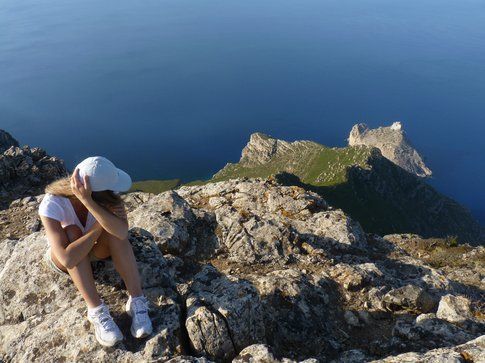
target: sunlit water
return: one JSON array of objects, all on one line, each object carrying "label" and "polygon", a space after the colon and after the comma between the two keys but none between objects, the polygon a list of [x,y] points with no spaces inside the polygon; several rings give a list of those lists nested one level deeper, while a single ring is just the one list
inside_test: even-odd
[{"label": "sunlit water", "polygon": [[261,131],[283,139],[311,139],[331,146],[343,146],[352,124],[363,121],[374,127],[400,119],[414,143],[425,156],[435,175],[431,183],[469,207],[485,222],[483,182],[485,174],[485,1],[362,0],[356,1],[221,0],[217,1],[153,0],[142,1],[2,0],[0,4],[0,127],[9,131],[24,144],[40,146],[65,159],[69,167],[88,155],[101,154],[110,158],[138,179],[179,177],[188,180],[208,177],[229,161],[236,161],[251,132]]}]

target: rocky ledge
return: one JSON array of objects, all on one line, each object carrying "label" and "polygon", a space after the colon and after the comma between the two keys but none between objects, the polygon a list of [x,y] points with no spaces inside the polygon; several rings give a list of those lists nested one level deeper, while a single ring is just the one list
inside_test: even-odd
[{"label": "rocky ledge", "polygon": [[[188,187],[160,194],[132,193],[125,196],[130,224],[130,239],[137,258],[145,292],[150,301],[150,314],[154,323],[154,333],[144,341],[133,340],[129,333],[129,318],[123,311],[126,295],[123,286],[110,261],[93,263],[98,288],[126,336],[124,342],[113,348],[104,349],[97,344],[85,317],[86,307],[69,279],[51,272],[42,261],[47,242],[40,225],[28,231],[20,230],[0,242],[0,361],[9,362],[51,361],[122,362],[149,361],[187,362],[422,362],[480,362],[485,360],[485,336],[483,302],[485,252],[483,247],[460,246],[454,258],[463,262],[467,270],[437,268],[431,252],[421,256],[419,250],[435,242],[410,235],[381,237],[364,233],[360,225],[340,210],[330,207],[321,196],[294,186],[281,186],[271,179],[241,179]],[[12,203],[16,215],[34,221],[40,197]]]},{"label": "rocky ledge", "polygon": [[27,197],[34,196],[43,192],[45,185],[67,174],[66,169],[62,160],[56,157],[49,156],[43,149],[35,147],[31,148],[28,146],[19,147],[19,143],[6,131],[0,130],[0,210],[8,206],[11,201],[20,197]]}]

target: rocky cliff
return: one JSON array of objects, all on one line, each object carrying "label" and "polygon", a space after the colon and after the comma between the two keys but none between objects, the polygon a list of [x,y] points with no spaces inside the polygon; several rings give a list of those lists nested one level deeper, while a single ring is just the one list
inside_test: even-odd
[{"label": "rocky cliff", "polygon": [[[287,185],[297,185],[320,194],[331,204],[342,209],[361,223],[366,231],[379,234],[400,233],[415,233],[428,237],[458,236],[460,241],[479,245],[481,238],[481,228],[469,211],[451,199],[441,194],[423,180],[383,156],[381,150],[375,147],[363,145],[340,148],[332,148],[310,141],[285,142],[260,133],[254,133],[243,150],[241,158],[238,163],[229,163],[211,178],[211,182],[227,180],[243,177],[268,177],[276,174],[279,181]],[[386,151],[391,144],[391,135],[400,141],[400,148],[394,144],[395,154],[409,161],[409,165],[413,165],[410,159],[402,156],[413,150],[405,140],[401,129],[394,127],[366,131],[370,135],[386,134]],[[356,134],[355,126],[351,134]],[[397,152],[399,148],[407,151]],[[423,163],[422,172],[426,170]]]},{"label": "rocky cliff", "polygon": [[0,153],[2,153],[11,147],[18,147],[19,145],[18,141],[12,137],[9,133],[5,131],[0,129]]},{"label": "rocky cliff", "polygon": [[[366,234],[360,225],[340,210],[332,207],[319,195],[299,187],[279,185],[274,179],[238,179],[199,186],[186,187],[160,194],[132,193],[125,196],[131,228],[130,234],[155,328],[151,336],[141,341],[133,340],[128,332],[130,319],[122,309],[127,297],[122,284],[110,261],[93,263],[98,289],[111,308],[115,319],[125,333],[125,341],[112,349],[104,349],[97,344],[85,318],[85,306],[69,279],[50,271],[42,260],[47,242],[43,230],[21,232],[0,241],[0,362],[80,361],[85,362],[128,362],[151,361],[188,362],[360,362],[479,362],[485,359],[485,337],[483,301],[485,248],[481,247],[452,246],[441,240],[425,240],[413,235],[378,236]],[[34,218],[40,197],[12,203],[12,213]],[[437,257],[435,248],[440,247],[441,254]]]},{"label": "rocky cliff", "polygon": [[19,147],[19,143],[11,135],[0,129],[0,209],[5,208],[11,201],[20,197],[33,196],[42,193],[44,187],[49,183],[67,174],[63,161],[55,157],[51,157],[41,148],[31,148],[28,146]]},{"label": "rocky cliff", "polygon": [[[174,363],[205,362],[334,363],[389,362],[481,362],[485,360],[485,313],[483,304],[485,284],[485,248],[456,244],[454,239],[425,239],[413,234],[381,236],[367,233],[360,223],[338,208],[300,181],[302,186],[281,184],[292,176],[280,175],[261,178],[239,178],[180,188],[157,195],[143,192],[128,193],[124,197],[131,229],[129,235],[137,260],[154,327],[154,334],[143,340],[134,340],[128,332],[130,319],[124,311],[127,295],[111,261],[93,262],[97,286],[125,335],[123,343],[107,350],[98,345],[87,321],[85,304],[68,278],[51,272],[43,258],[48,242],[36,212],[43,195],[25,196],[28,180],[23,182],[16,199],[0,212],[0,362],[133,362],[164,361]],[[346,177],[353,173],[385,190],[394,186],[374,180],[372,174],[393,178],[397,172],[416,178],[382,157],[379,151],[365,147],[330,149],[311,142],[286,143],[257,133],[244,152],[241,163],[228,168],[260,172],[268,166],[285,165],[288,171],[318,180]],[[35,150],[11,145],[4,153],[19,152],[17,162],[9,164],[9,175],[20,175],[25,170],[37,171],[36,166],[59,160],[47,157],[34,160],[29,152],[22,154],[17,150]],[[347,163],[361,166],[352,171],[339,167]],[[328,162],[327,174],[318,167],[323,161]],[[309,163],[308,154],[321,161],[315,164]],[[34,182],[33,195],[39,186],[39,179]],[[8,179],[12,186],[21,178]],[[381,174],[379,166],[388,171],[389,175]],[[26,162],[32,169],[23,169]]]},{"label": "rocky cliff", "polygon": [[363,145],[377,148],[381,151],[382,155],[405,170],[420,177],[428,177],[432,175],[432,171],[426,166],[422,157],[412,145],[406,135],[400,122],[394,122],[390,127],[380,127],[376,129],[370,129],[367,125],[362,123],[354,125],[350,133],[348,140],[350,146],[354,146]]}]

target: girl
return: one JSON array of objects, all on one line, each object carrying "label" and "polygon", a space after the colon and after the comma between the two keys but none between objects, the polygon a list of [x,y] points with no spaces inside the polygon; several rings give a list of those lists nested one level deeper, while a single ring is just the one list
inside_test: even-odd
[{"label": "girl", "polygon": [[126,310],[132,318],[131,333],[136,338],[144,337],[152,333],[152,325],[148,315],[147,301],[142,292],[140,279],[135,257],[128,239],[128,224],[123,203],[117,192],[126,191],[131,187],[131,179],[127,173],[115,167],[113,163],[106,158],[97,156],[88,158],[78,164],[72,176],[54,182],[46,187],[46,194],[39,207],[39,214],[46,231],[49,246],[46,253],[46,259],[50,267],[58,273],[68,273],[87,304],[87,318],[94,326],[96,339],[104,346],[112,346],[123,339],[123,335],[111,316],[108,308],[98,294],[95,285],[90,261],[111,257],[116,269],[124,281],[129,294]]}]

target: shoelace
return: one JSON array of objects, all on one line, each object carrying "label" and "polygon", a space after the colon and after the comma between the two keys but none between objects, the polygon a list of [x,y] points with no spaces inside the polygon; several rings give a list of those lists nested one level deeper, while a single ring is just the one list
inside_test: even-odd
[{"label": "shoelace", "polygon": [[103,327],[104,328],[109,331],[115,331],[115,324],[111,316],[110,315],[108,310],[104,309],[99,313],[98,318],[98,320]]},{"label": "shoelace", "polygon": [[134,312],[134,316],[138,321],[142,322],[146,321],[148,317],[147,313],[148,309],[148,304],[146,300],[144,299],[132,299],[132,304]]}]

